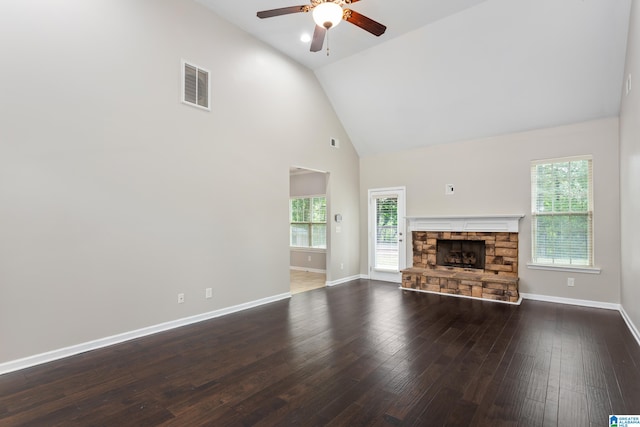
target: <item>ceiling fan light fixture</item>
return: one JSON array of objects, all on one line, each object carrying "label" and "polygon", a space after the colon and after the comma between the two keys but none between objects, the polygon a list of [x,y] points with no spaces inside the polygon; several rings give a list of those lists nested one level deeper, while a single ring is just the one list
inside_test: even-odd
[{"label": "ceiling fan light fixture", "polygon": [[316,24],[327,29],[335,27],[341,22],[343,15],[342,7],[332,1],[327,1],[317,5],[312,11],[313,18]]}]

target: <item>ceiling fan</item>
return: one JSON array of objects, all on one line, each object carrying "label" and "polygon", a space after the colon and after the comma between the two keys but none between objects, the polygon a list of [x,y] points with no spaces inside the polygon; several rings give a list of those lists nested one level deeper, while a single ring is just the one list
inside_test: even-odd
[{"label": "ceiling fan", "polygon": [[311,44],[310,51],[316,52],[321,50],[328,30],[338,25],[343,20],[351,23],[367,31],[376,36],[380,36],[387,30],[385,26],[369,18],[343,6],[358,2],[359,0],[310,0],[310,5],[293,6],[257,12],[257,17],[262,18],[266,18],[295,13],[312,11],[313,17],[316,24]]}]

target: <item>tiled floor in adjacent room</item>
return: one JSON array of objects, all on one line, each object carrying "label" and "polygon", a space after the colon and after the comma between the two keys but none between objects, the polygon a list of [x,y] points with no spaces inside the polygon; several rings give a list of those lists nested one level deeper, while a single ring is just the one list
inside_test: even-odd
[{"label": "tiled floor in adjacent room", "polygon": [[291,293],[295,294],[325,287],[326,283],[326,275],[323,273],[319,273],[295,270],[290,270],[290,281]]}]

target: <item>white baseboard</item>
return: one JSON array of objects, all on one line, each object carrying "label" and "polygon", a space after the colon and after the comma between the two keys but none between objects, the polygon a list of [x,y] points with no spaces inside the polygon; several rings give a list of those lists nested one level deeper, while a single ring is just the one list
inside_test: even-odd
[{"label": "white baseboard", "polygon": [[629,330],[639,345],[640,345],[640,333],[638,329],[631,320],[621,304],[600,302],[596,301],[575,299],[549,296],[523,293],[520,294],[525,299],[573,305],[619,311]]},{"label": "white baseboard", "polygon": [[290,270],[300,271],[304,271],[309,272],[326,274],[326,270],[324,269],[318,269],[302,267],[294,266],[290,266]]},{"label": "white baseboard", "polygon": [[360,275],[355,275],[353,276],[347,277],[340,279],[339,279],[332,281],[328,281],[326,282],[326,286],[330,287],[335,286],[349,282],[360,279]]},{"label": "white baseboard", "polygon": [[620,312],[631,333],[634,337],[639,345],[640,345],[640,333],[638,329],[631,320],[626,311],[625,311],[623,306],[620,306]]},{"label": "white baseboard", "polygon": [[400,286],[399,289],[402,290],[415,292],[432,294],[437,295],[449,297],[453,297],[469,299],[473,299],[481,301],[491,302],[514,305],[520,305],[522,301],[522,296],[520,296],[517,302],[513,302],[496,300],[489,299],[455,294],[451,294],[432,291],[415,289],[411,288],[407,288]]},{"label": "white baseboard", "polygon": [[580,306],[613,310],[620,310],[620,304],[601,302],[597,301],[576,299],[543,295],[535,294],[524,293],[520,293],[521,297],[525,299],[548,302]]},{"label": "white baseboard", "polygon": [[360,274],[359,278],[361,279],[368,280],[370,279],[370,276],[367,274]]},{"label": "white baseboard", "polygon": [[0,363],[0,375],[42,364],[79,354],[89,351],[98,349],[142,337],[211,319],[282,300],[291,297],[291,292],[285,293],[225,308],[147,327],[67,347],[7,362]]},{"label": "white baseboard", "polygon": [[[203,321],[230,314],[285,299],[290,298],[292,294],[285,293],[209,312],[124,333],[91,341],[60,349],[7,362],[0,363],[0,375],[42,364],[127,341]],[[441,295],[475,299],[486,301],[519,305],[523,299],[607,309],[619,311],[636,341],[640,344],[640,333],[620,304],[548,296],[535,294],[521,293],[520,300],[516,303],[505,302],[450,294],[445,294],[399,287],[403,290]],[[368,275],[361,274],[325,283],[330,287],[360,279],[369,279]]]}]

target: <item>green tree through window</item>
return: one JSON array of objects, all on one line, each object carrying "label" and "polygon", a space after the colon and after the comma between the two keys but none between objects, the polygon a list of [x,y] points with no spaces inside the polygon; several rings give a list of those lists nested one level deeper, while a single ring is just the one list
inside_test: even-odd
[{"label": "green tree through window", "polygon": [[593,266],[592,235],[592,161],[590,157],[575,158],[540,161],[532,163],[532,257],[534,263],[542,264],[576,266]]},{"label": "green tree through window", "polygon": [[290,246],[295,247],[326,248],[326,224],[327,220],[326,201],[326,196],[318,196],[314,197],[290,198]]},{"label": "green tree through window", "polygon": [[399,246],[398,243],[398,198],[395,196],[391,197],[382,197],[376,198],[376,230],[375,253],[375,268],[398,269]]}]

